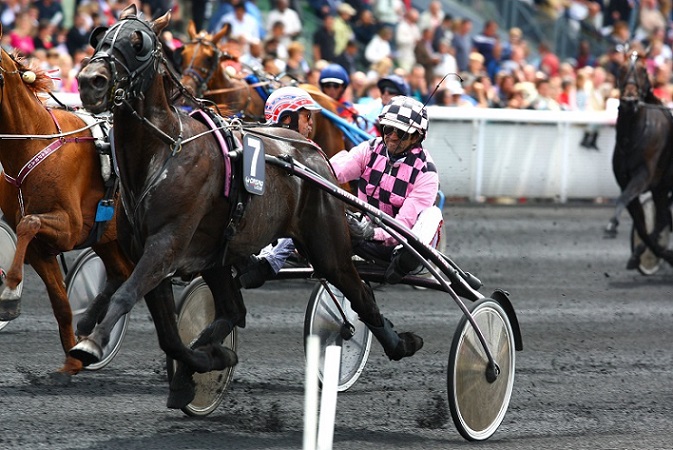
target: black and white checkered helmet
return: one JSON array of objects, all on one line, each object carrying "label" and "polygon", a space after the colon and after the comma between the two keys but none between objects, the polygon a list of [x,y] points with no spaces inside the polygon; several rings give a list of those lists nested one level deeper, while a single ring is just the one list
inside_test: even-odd
[{"label": "black and white checkered helmet", "polygon": [[428,128],[428,116],[427,111],[423,104],[412,98],[405,96],[396,96],[383,108],[382,112],[379,116],[379,121],[382,126],[391,126],[399,129],[411,134],[417,132],[426,133]]}]

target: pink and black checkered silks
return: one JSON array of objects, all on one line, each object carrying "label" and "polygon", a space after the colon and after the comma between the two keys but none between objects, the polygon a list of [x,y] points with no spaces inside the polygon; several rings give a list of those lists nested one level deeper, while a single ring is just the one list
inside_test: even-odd
[{"label": "pink and black checkered silks", "polygon": [[409,150],[405,157],[396,161],[388,158],[386,149],[379,137],[375,142],[371,155],[366,168],[359,181],[358,188],[366,197],[369,204],[394,217],[398,214],[400,208],[404,202],[420,174],[437,171],[434,163],[428,160],[425,152],[421,146]]}]

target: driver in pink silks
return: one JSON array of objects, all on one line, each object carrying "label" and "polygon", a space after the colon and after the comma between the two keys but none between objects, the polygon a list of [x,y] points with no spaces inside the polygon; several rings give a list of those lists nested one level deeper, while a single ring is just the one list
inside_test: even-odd
[{"label": "driver in pink silks", "polygon": [[[428,127],[427,111],[421,103],[409,97],[397,95],[384,107],[379,118],[383,137],[364,142],[348,151],[341,151],[330,159],[340,184],[358,179],[358,197],[391,216],[410,229],[424,244],[436,247],[443,222],[441,210],[434,205],[438,192],[439,181],[435,165],[429,154],[422,146]],[[382,228],[375,227],[365,218],[357,224],[349,218],[352,235],[361,237],[354,244],[354,252],[363,257],[391,261],[384,277],[388,283],[397,283],[407,274],[418,270],[422,267],[418,260]]]},{"label": "driver in pink silks", "polygon": [[[438,192],[439,183],[436,168],[429,154],[422,146],[428,127],[427,109],[415,99],[404,96],[396,96],[384,107],[379,117],[383,136],[366,141],[354,147],[349,151],[343,150],[330,159],[340,184],[358,179],[358,197],[391,216],[409,228],[424,244],[436,246],[443,221],[440,209],[434,205]],[[422,266],[418,260],[382,228],[375,227],[366,217],[358,220],[349,214],[349,221],[355,254],[365,258],[390,261],[385,276],[387,283],[397,283],[406,275],[420,270]],[[241,276],[241,285],[248,288],[260,286],[279,271],[288,255],[287,242],[261,252],[256,263]]]}]

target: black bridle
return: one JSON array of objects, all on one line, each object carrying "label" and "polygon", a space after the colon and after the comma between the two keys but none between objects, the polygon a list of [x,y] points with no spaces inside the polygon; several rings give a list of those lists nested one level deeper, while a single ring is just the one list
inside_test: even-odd
[{"label": "black bridle", "polygon": [[[201,97],[208,88],[208,84],[217,71],[220,61],[224,56],[221,50],[212,42],[202,37],[197,37],[189,43],[184,45],[196,45],[188,66],[183,72],[183,75],[190,77],[196,82],[197,88],[195,94],[196,97]],[[215,55],[209,67],[194,67],[194,65],[196,58],[199,54],[200,46],[202,45],[207,46],[213,49]]]},{"label": "black bridle", "polygon": [[[633,51],[629,58],[629,66],[625,76],[620,81],[618,86],[620,93],[623,93],[626,86],[631,85],[635,86],[639,96],[636,98],[622,96],[621,100],[628,102],[643,102],[649,89],[649,84],[648,80],[640,80],[641,76],[640,77],[637,63],[639,56],[637,52]],[[646,77],[648,76],[646,71],[644,71]]]},{"label": "black bridle", "polygon": [[[161,45],[155,33],[147,22],[141,20],[134,16],[129,16],[105,30],[102,39],[97,42],[93,41],[100,32],[96,30],[92,33],[92,43],[95,48],[95,52],[89,63],[96,61],[103,61],[109,65],[113,81],[111,85],[108,98],[112,99],[115,107],[119,106],[127,99],[139,98],[149,87],[162,59],[166,62],[161,50]],[[131,44],[131,38],[134,33],[138,33],[141,39],[141,51],[136,51]],[[122,54],[124,62],[113,54],[113,50]],[[123,74],[119,69],[123,69]]]}]

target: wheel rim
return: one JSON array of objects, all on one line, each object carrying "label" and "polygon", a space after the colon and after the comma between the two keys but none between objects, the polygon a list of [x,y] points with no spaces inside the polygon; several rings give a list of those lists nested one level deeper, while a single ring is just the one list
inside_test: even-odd
[{"label": "wheel rim", "polygon": [[[0,267],[6,272],[9,270],[16,251],[16,237],[14,233],[5,222],[0,222]],[[11,322],[7,321],[0,321],[0,331]]]},{"label": "wheel rim", "polygon": [[[215,317],[215,310],[213,297],[211,291],[202,279],[198,277],[184,292],[180,303],[180,309],[178,319],[178,332],[183,343],[188,346],[192,345],[203,329],[211,323]],[[230,367],[220,371],[213,371],[201,374],[196,372],[193,377],[196,386],[194,399],[182,411],[192,416],[204,416],[209,414],[217,408],[226,394],[229,385],[233,377],[234,367]],[[237,341],[237,332],[235,327],[230,334],[222,341],[222,345],[236,351]]]},{"label": "wheel rim", "polygon": [[485,375],[488,364],[486,353],[469,321],[464,317],[455,335],[449,362],[449,401],[454,422],[460,433],[468,440],[484,440],[489,438],[497,429],[504,418],[512,394],[515,366],[515,353],[513,335],[507,316],[496,302],[489,300],[476,306],[472,313],[477,325],[486,339],[487,345],[500,369],[500,374],[495,382],[489,383]]},{"label": "wheel rim", "polygon": [[[89,249],[76,263],[66,282],[67,286],[67,293],[73,316],[73,326],[76,330],[77,323],[93,300],[104,288],[107,278],[104,265],[99,256]],[[119,319],[111,331],[109,342],[103,349],[103,356],[99,362],[85,366],[86,370],[98,370],[108,365],[116,355],[121,347],[128,326],[129,316],[128,313]]]},{"label": "wheel rim", "polygon": [[352,310],[350,303],[340,291],[333,286],[328,284],[330,289],[342,307],[347,319],[355,328],[355,333],[351,339],[345,341],[341,336],[341,329],[343,321],[341,314],[327,291],[322,285],[318,285],[314,291],[308,334],[318,335],[320,342],[319,378],[322,384],[325,352],[327,347],[331,345],[341,345],[341,358],[339,379],[337,389],[342,392],[350,388],[357,380],[361,374],[367,362],[372,340],[371,333],[364,323],[360,321],[356,312]]}]

